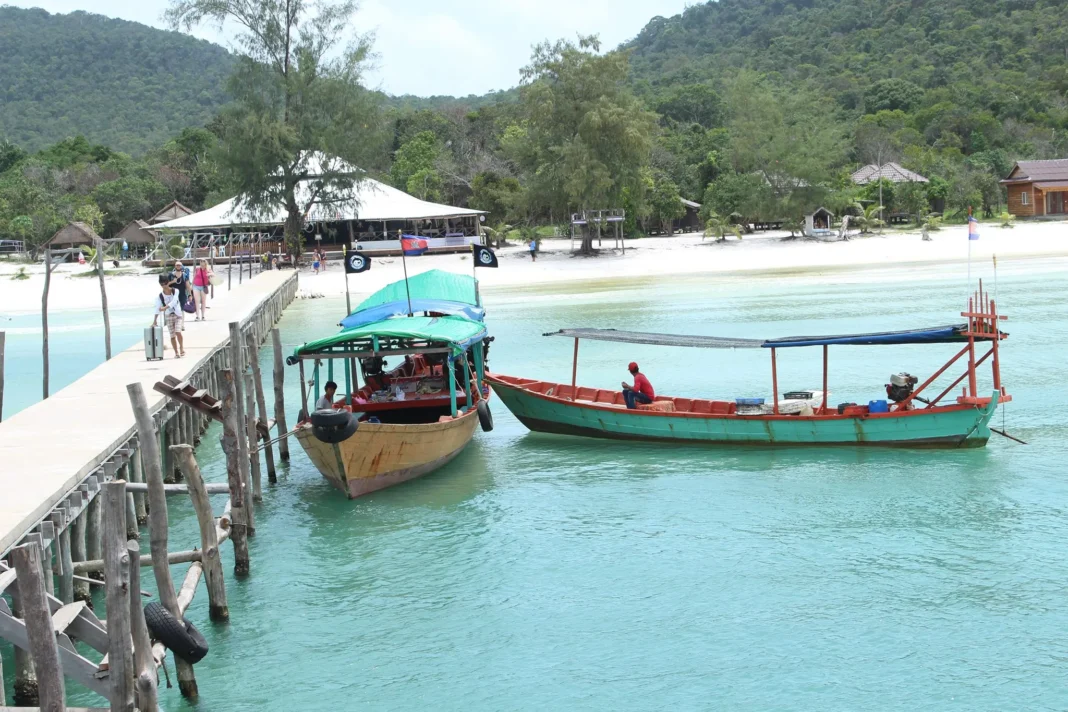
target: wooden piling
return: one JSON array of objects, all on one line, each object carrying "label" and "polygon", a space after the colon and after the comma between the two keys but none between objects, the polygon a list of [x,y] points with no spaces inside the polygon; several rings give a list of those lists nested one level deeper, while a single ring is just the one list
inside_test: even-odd
[{"label": "wooden piling", "polygon": [[228,621],[229,616],[222,565],[220,556],[215,523],[210,500],[191,446],[185,445],[173,447],[176,459],[189,486],[190,497],[197,516],[200,534],[202,557],[201,562],[204,568],[204,574],[209,600],[209,614],[212,621]]},{"label": "wooden piling", "polygon": [[[166,408],[160,412],[160,425],[158,433],[156,437],[162,475],[165,483],[173,483],[173,467],[170,461],[169,450],[169,446],[172,442],[170,420],[167,419],[167,413]],[[151,498],[146,498],[151,506]],[[148,475],[146,471],[146,482]]]},{"label": "wooden piling", "polygon": [[[261,422],[268,425],[270,418],[266,406],[265,394],[257,350],[257,345],[252,335],[249,335],[248,340],[250,359],[258,416]],[[268,482],[273,484],[277,482],[274,452],[269,430],[264,450]],[[253,450],[258,444],[258,430],[257,432],[257,441],[252,446]]]},{"label": "wooden piling", "polygon": [[[87,552],[86,543],[86,535],[88,516],[88,510],[84,509],[75,519],[71,528],[71,542],[72,576],[74,566],[78,563],[86,560]],[[79,577],[73,577],[74,599],[85,601],[92,607],[92,601],[89,582]]]},{"label": "wooden piling", "polygon": [[[271,329],[273,348],[273,380],[275,404],[275,416],[277,432],[280,436],[287,432],[284,399],[284,362],[281,338],[279,328]],[[289,461],[288,437],[279,441],[279,456],[282,461]]]},{"label": "wooden piling", "polygon": [[53,546],[45,546],[42,550],[42,564],[46,573],[50,570],[52,575],[45,575],[45,590],[50,595],[55,595],[55,577],[59,574],[58,565],[58,561],[53,557]]},{"label": "wooden piling", "polygon": [[40,556],[41,549],[35,541],[15,548],[11,552],[11,558],[15,568],[22,616],[25,623],[30,650],[36,672],[38,697],[41,709],[62,712],[66,710],[64,681],[59,659],[58,645],[50,608],[47,600],[44,581],[50,574],[44,566]]},{"label": "wooden piling", "polygon": [[129,598],[131,588],[139,590],[139,585],[131,586],[131,570],[126,537],[126,496],[124,480],[114,480],[104,484],[101,494],[104,500],[104,543],[107,627],[108,639],[108,674],[112,712],[134,712],[134,670],[132,628]]},{"label": "wooden piling", "polygon": [[252,493],[254,502],[262,501],[262,493],[260,459],[257,449],[259,438],[259,433],[256,423],[256,408],[254,400],[254,389],[253,378],[251,374],[245,374],[246,407],[246,431],[248,446],[248,450],[250,454],[250,465],[252,485]]},{"label": "wooden piling", "polygon": [[[39,705],[38,686],[32,653],[15,645],[14,650],[14,664],[15,662],[13,693],[13,701],[15,705],[30,707]],[[14,617],[25,619],[25,616],[17,586],[10,590],[12,594],[12,613]]]},{"label": "wooden piling", "polygon": [[[134,448],[131,457],[130,482],[139,484],[144,483],[142,456],[139,442]],[[145,495],[138,491],[134,491],[132,496],[134,501],[136,521],[138,525],[143,525],[147,523],[147,511],[145,505]]]},{"label": "wooden piling", "polygon": [[[102,514],[102,500],[99,494],[90,500],[86,512],[86,560],[101,560],[103,556],[101,546],[101,538],[103,533]],[[98,475],[100,483],[104,482],[102,473]],[[102,575],[96,577],[102,580]]]},{"label": "wooden piling", "polygon": [[140,548],[137,541],[131,540],[126,543],[130,575],[129,600],[131,629],[133,644],[136,707],[143,712],[158,710],[158,696],[156,678],[156,668],[152,653],[152,646],[145,618],[140,592]]},{"label": "wooden piling", "polygon": [[[139,440],[145,444],[145,475],[148,486],[150,547],[154,575],[159,593],[160,603],[177,618],[181,618],[168,561],[168,515],[162,471],[158,464],[162,461],[158,453],[151,452],[155,445],[152,420],[141,384],[134,383],[127,386],[137,425]],[[197,698],[197,688],[192,665],[175,655],[175,664],[179,680],[179,688],[184,697]]]},{"label": "wooden piling", "polygon": [[244,482],[240,474],[241,465],[236,408],[233,406],[236,399],[234,381],[234,371],[222,368],[219,372],[220,391],[218,396],[222,404],[223,432],[220,441],[226,458],[227,476],[230,489],[231,521],[231,539],[233,543],[235,555],[235,576],[248,576],[250,568],[247,540],[246,497],[244,491]]},{"label": "wooden piling", "polygon": [[[236,415],[238,431],[244,433],[246,421],[246,408],[244,378],[244,342],[238,322],[231,322],[229,326],[230,334],[230,346],[229,350],[234,398],[232,407]],[[237,438],[238,451],[240,455],[240,472],[243,482],[245,501],[245,523],[248,536],[255,536],[255,518],[251,477],[251,462],[248,439],[243,436]]]},{"label": "wooden piling", "polygon": [[[136,517],[135,505],[132,492],[127,491],[126,496],[126,513],[127,539],[138,539],[140,535]],[[119,468],[116,477],[128,483],[131,478],[130,471],[131,469],[129,460],[124,460]]]},{"label": "wooden piling", "polygon": [[59,566],[59,590],[58,597],[63,603],[68,604],[74,602],[74,593],[73,566],[71,548],[71,532],[69,527],[64,527],[57,537],[58,544],[56,552],[56,559]]}]

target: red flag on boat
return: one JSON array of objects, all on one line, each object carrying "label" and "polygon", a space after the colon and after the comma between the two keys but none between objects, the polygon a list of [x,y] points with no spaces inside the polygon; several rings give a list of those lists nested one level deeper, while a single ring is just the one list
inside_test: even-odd
[{"label": "red flag on boat", "polygon": [[426,240],[416,236],[406,235],[402,235],[401,243],[403,252],[405,256],[418,256],[424,254],[428,248],[428,244]]}]

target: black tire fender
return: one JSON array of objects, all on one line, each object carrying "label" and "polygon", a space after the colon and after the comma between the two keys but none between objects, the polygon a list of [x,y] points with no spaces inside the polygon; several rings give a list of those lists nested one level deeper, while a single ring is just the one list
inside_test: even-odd
[{"label": "black tire fender", "polygon": [[358,430],[359,424],[359,420],[353,415],[344,410],[338,412],[346,417],[345,422],[329,425],[320,425],[315,423],[315,413],[312,417],[312,433],[319,441],[329,444],[338,444],[348,439]]},{"label": "black tire fender", "polygon": [[310,416],[310,420],[313,426],[327,427],[345,426],[351,418],[351,413],[345,410],[325,409],[313,411]]},{"label": "black tire fender", "polygon": [[481,427],[484,432],[489,432],[493,430],[493,419],[487,400],[480,400],[477,404],[476,409]]},{"label": "black tire fender", "polygon": [[147,627],[152,638],[159,641],[179,657],[191,664],[195,664],[204,658],[208,652],[208,644],[202,634],[186,619],[178,620],[161,603],[153,602],[145,606],[144,611]]}]

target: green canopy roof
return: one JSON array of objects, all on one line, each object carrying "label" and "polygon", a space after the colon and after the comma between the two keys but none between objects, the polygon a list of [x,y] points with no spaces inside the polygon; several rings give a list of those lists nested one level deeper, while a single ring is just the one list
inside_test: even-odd
[{"label": "green canopy roof", "polygon": [[477,306],[475,281],[473,277],[435,269],[409,277],[407,288],[404,280],[393,283],[379,290],[359,304],[355,311],[360,311],[372,307],[393,302],[407,301],[409,297],[413,302],[417,300],[444,300],[465,303]]},{"label": "green canopy roof", "polygon": [[486,336],[486,330],[483,324],[460,317],[439,317],[411,317],[395,318],[367,324],[340,332],[325,338],[303,344],[295,349],[292,357],[294,361],[300,357],[320,353],[326,356],[337,347],[369,348],[372,337],[379,337],[381,348],[388,339],[402,339],[450,347],[456,355]]}]

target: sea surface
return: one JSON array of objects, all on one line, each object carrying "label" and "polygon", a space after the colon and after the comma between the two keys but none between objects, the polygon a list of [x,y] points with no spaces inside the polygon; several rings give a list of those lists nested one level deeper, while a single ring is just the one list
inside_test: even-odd
[{"label": "sea surface", "polygon": [[[201,590],[188,616],[207,635],[212,651],[196,668],[201,697],[197,706],[183,701],[174,688],[160,694],[164,710],[938,710],[1062,710],[1068,708],[1068,516],[1068,408],[1068,269],[1036,260],[1005,265],[996,288],[1011,336],[1002,349],[1004,382],[1014,399],[995,420],[1027,446],[995,436],[985,450],[931,450],[714,448],[610,442],[529,433],[498,403],[492,433],[480,433],[460,457],[431,476],[350,502],[316,473],[297,445],[276,486],[264,485],[248,580],[233,579],[231,547],[224,547],[231,622],[211,625]],[[655,280],[487,292],[493,371],[569,382],[573,342],[541,334],[578,326],[756,337],[880,330],[957,323],[968,293],[963,267],[835,275]],[[583,342],[577,380],[588,386],[618,387],[635,359],[660,393],[690,396],[770,396],[770,356],[763,350],[711,351]],[[890,374],[906,370],[924,378],[957,351],[953,345],[830,348],[832,403],[880,398]],[[279,324],[287,348],[330,332],[343,311],[343,300],[296,301]],[[796,349],[778,355],[781,390],[820,387],[820,349]],[[172,549],[197,542],[195,518],[185,501],[170,499]],[[197,455],[208,480],[226,479],[214,427]],[[287,410],[300,407],[296,369],[287,369]],[[100,702],[84,691],[73,696],[80,705]],[[269,374],[270,348],[260,354]],[[155,590],[148,571],[142,588]]]}]

